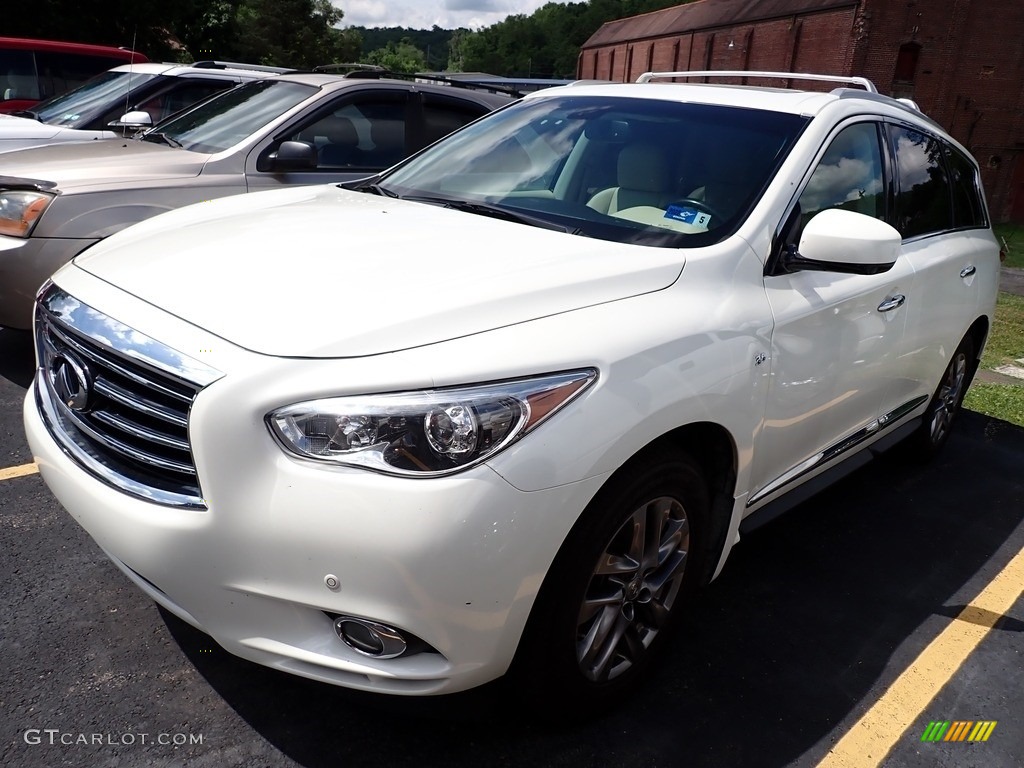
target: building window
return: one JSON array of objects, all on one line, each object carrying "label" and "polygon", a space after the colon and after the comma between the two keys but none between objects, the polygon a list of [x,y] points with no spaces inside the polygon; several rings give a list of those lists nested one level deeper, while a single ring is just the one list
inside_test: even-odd
[{"label": "building window", "polygon": [[894,81],[909,84],[913,83],[915,79],[919,56],[921,49],[920,44],[911,42],[905,44],[900,47],[897,59],[894,77]]}]

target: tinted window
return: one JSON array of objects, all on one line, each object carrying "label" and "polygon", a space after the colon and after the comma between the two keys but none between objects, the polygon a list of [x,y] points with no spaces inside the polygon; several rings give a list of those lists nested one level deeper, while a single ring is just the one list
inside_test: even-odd
[{"label": "tinted window", "polygon": [[956,149],[946,145],[946,157],[952,183],[954,224],[957,228],[982,227],[987,226],[987,217],[985,211],[978,173],[974,165],[969,159]]},{"label": "tinted window", "polygon": [[885,215],[884,183],[878,129],[875,123],[860,123],[845,128],[832,140],[812,174],[799,200],[801,218],[803,225],[816,213],[829,208],[840,208],[882,219]]},{"label": "tinted window", "polygon": [[41,98],[49,98],[77,87],[99,72],[124,64],[124,59],[113,58],[82,54],[39,51],[35,54],[40,86]]},{"label": "tinted window", "polygon": [[193,104],[207,97],[232,87],[237,83],[229,80],[178,78],[172,87],[142,101],[136,105],[134,109],[145,111],[149,114],[154,124]]},{"label": "tinted window", "polygon": [[333,169],[344,168],[380,170],[396,163],[408,154],[406,143],[406,92],[396,92],[346,97],[336,102],[329,113],[324,114],[287,138],[312,144],[317,150],[318,168]]},{"label": "tinted window", "polygon": [[939,141],[923,133],[901,126],[889,126],[892,145],[895,152],[898,171],[898,189],[896,201],[895,225],[904,238],[908,238],[946,230],[952,228],[951,191],[942,156],[942,146]]},{"label": "tinted window", "polygon": [[31,51],[23,50],[0,50],[0,98],[6,101],[18,99],[39,99],[38,81],[36,75],[34,58]]},{"label": "tinted window", "polygon": [[426,94],[423,106],[425,129],[424,144],[430,144],[474,120],[489,111],[485,108],[461,101]]}]

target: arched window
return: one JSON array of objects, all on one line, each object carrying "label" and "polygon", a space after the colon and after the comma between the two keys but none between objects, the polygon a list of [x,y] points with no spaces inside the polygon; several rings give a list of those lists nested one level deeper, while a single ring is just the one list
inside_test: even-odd
[{"label": "arched window", "polygon": [[908,84],[913,84],[915,79],[919,56],[921,49],[921,45],[914,42],[902,44],[899,50],[895,68],[894,81],[899,83]]}]

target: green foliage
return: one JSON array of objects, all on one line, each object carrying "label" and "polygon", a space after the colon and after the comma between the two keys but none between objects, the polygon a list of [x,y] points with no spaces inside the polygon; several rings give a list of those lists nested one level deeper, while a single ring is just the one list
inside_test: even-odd
[{"label": "green foliage", "polygon": [[109,0],[84,6],[71,0],[40,0],[35,3],[8,3],[3,13],[3,34],[108,44],[135,48],[155,60],[189,61],[212,58],[305,68],[325,63],[363,60],[406,71],[410,68],[488,71],[496,75],[574,78],[579,48],[604,22],[675,5],[681,0],[591,0],[587,2],[547,3],[531,15],[517,15],[478,31],[463,29],[448,31],[435,26],[432,30],[336,28],[344,14],[328,0]]},{"label": "green foliage", "polygon": [[393,72],[415,73],[426,69],[424,52],[408,41],[403,41],[398,43],[390,42],[383,48],[378,49],[363,57],[363,62],[381,66]]},{"label": "green foliage", "polygon": [[124,46],[134,47],[156,61],[188,61],[214,58],[304,68],[335,61],[350,61],[359,57],[361,41],[357,31],[336,29],[344,14],[327,0],[149,0],[114,0],[89,5],[88,10],[69,0],[41,0],[33,4],[18,4],[19,11],[12,14],[4,13],[4,35],[32,37]]},{"label": "green foliage", "polygon": [[[1024,297],[1003,292],[999,294],[993,323],[981,362],[981,369],[989,370],[1005,364],[1011,364],[1024,355]],[[1024,427],[1024,384],[985,382],[976,377],[963,403],[967,408]]]},{"label": "green foliage", "polygon": [[1013,268],[1024,269],[1024,224],[1014,223],[995,224],[994,229],[997,238],[1006,255],[1006,260],[1004,266]]}]

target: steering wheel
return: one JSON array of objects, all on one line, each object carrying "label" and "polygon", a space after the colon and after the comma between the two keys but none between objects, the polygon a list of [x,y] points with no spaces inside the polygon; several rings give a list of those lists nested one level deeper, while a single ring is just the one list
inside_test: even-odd
[{"label": "steering wheel", "polygon": [[721,214],[701,200],[697,200],[693,198],[682,198],[671,203],[669,207],[675,206],[684,207],[689,207],[694,208],[700,212],[707,214],[714,219],[724,220]]}]

